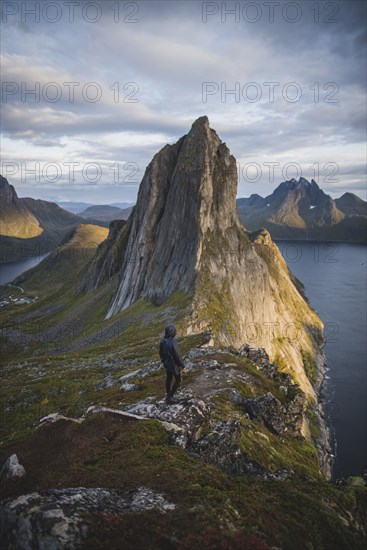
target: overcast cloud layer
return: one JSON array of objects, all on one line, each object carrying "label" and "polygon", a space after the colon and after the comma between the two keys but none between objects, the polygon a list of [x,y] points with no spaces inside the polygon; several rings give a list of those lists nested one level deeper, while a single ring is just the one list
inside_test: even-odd
[{"label": "overcast cloud layer", "polygon": [[283,180],[302,175],[308,179],[314,178],[325,191],[336,197],[349,190],[366,199],[365,147],[366,87],[366,3],[362,1],[334,2],[264,2],[173,2],[107,2],[2,2],[2,172],[16,188],[19,195],[52,200],[76,200],[99,203],[134,201],[145,169],[155,153],[167,143],[172,143],[188,131],[196,118],[205,114],[238,161],[239,175],[238,196],[248,196],[252,193],[268,194]]}]

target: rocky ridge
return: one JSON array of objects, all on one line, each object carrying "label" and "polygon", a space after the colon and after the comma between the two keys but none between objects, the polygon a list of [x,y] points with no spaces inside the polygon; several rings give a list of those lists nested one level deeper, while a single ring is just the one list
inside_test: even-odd
[{"label": "rocky ridge", "polygon": [[204,116],[195,121],[189,133],[173,145],[167,145],[156,154],[146,170],[139,189],[138,200],[126,224],[114,225],[107,240],[101,244],[81,286],[84,292],[108,285],[113,287],[112,298],[105,313],[107,321],[142,298],[154,305],[160,305],[180,291],[191,300],[178,327],[181,334],[196,334],[209,329],[213,332],[213,344],[239,347],[244,342],[251,341],[252,345],[265,348],[272,361],[283,362],[311,400],[316,398],[312,385],[305,374],[302,357],[302,349],[316,358],[320,353],[322,322],[300,294],[282,256],[266,230],[249,234],[241,224],[236,207],[237,179],[236,161]]}]

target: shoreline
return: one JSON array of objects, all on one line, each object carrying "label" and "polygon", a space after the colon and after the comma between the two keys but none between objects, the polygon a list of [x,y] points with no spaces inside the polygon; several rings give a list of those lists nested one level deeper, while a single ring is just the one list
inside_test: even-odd
[{"label": "shoreline", "polygon": [[314,389],[317,396],[317,401],[312,407],[317,417],[320,433],[319,437],[315,440],[316,447],[320,464],[320,468],[328,481],[333,481],[333,470],[335,459],[333,452],[333,437],[331,427],[329,424],[326,408],[327,402],[325,388],[326,381],[327,363],[326,357],[324,351],[321,349],[321,353],[316,356],[317,374],[318,374]]}]

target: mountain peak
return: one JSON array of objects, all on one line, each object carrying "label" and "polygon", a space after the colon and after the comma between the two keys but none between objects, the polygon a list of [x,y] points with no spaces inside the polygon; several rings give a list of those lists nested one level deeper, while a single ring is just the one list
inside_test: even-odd
[{"label": "mountain peak", "polygon": [[[303,349],[312,349],[315,345],[309,326],[320,329],[321,322],[298,292],[293,283],[284,260],[266,230],[250,235],[240,223],[236,206],[237,174],[236,160],[209,124],[207,117],[200,117],[193,125],[189,133],[172,145],[168,145],[156,154],[146,170],[139,189],[137,202],[126,224],[115,230],[100,246],[93,264],[85,277],[83,288],[89,291],[111,281],[112,298],[106,313],[107,320],[142,298],[155,305],[161,305],[167,301],[179,317],[181,335],[193,334],[211,329],[214,344],[240,346],[249,339],[250,327],[256,327],[256,344],[266,349],[273,359],[280,351],[277,336],[270,338],[264,327],[279,324],[279,319],[298,324],[304,328],[299,344]],[[304,372],[301,354],[294,350],[294,346],[285,342],[282,346],[282,357],[289,359],[290,369],[297,372],[297,378],[305,391],[312,395],[313,391]]]},{"label": "mountain peak", "polygon": [[208,129],[209,129],[209,120],[207,116],[205,115],[196,119],[192,125],[191,130],[194,129],[204,127]]},{"label": "mountain peak", "polygon": [[[136,205],[124,230],[124,251],[119,261],[112,268],[112,272],[119,272],[121,277],[118,291],[108,313],[108,318],[128,306],[140,297],[148,297],[155,303],[160,303],[169,297],[175,290],[189,292],[196,278],[196,273],[207,237],[214,232],[222,234],[230,227],[240,227],[236,204],[237,180],[236,162],[226,146],[209,126],[208,118],[204,116],[195,121],[189,133],[173,145],[167,145],[156,154],[147,168],[140,186]],[[97,269],[94,279],[94,284],[101,279]],[[111,265],[107,271],[111,275]],[[102,271],[107,267],[102,265]]]},{"label": "mountain peak", "polygon": [[17,193],[16,192],[13,186],[8,183],[7,179],[0,175],[0,189],[2,208],[6,208],[4,207],[9,203],[15,203],[18,199]]}]

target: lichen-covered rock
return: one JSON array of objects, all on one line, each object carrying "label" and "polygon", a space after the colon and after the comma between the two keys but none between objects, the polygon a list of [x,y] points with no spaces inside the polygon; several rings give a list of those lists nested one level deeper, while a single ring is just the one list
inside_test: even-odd
[{"label": "lichen-covered rock", "polygon": [[244,399],[236,390],[231,388],[232,389],[227,390],[227,394],[231,402],[237,405],[241,405],[244,403]]},{"label": "lichen-covered rock", "polygon": [[286,424],[292,434],[296,435],[300,435],[301,433],[304,418],[304,414],[306,410],[307,406],[307,401],[304,392],[297,392],[293,399],[288,402],[286,409]]},{"label": "lichen-covered rock", "polygon": [[16,477],[23,477],[26,473],[24,468],[19,462],[18,458],[16,454],[12,454],[6,461],[2,467],[0,471],[0,480],[10,479]]},{"label": "lichen-covered rock", "polygon": [[244,462],[242,454],[237,444],[240,434],[240,426],[238,420],[231,420],[218,423],[210,434],[191,445],[191,452],[198,455],[208,462],[214,464],[227,473],[243,473],[249,469]]},{"label": "lichen-covered rock", "polygon": [[113,378],[111,374],[110,374],[106,376],[96,388],[96,391],[99,391],[108,388],[113,387],[114,383]]},{"label": "lichen-covered rock", "polygon": [[214,428],[212,432],[197,441],[190,444],[188,450],[193,454],[199,456],[207,462],[216,466],[225,472],[231,474],[242,474],[249,473],[267,479],[277,479],[284,480],[293,477],[295,472],[290,468],[285,468],[269,471],[262,467],[240,448],[239,441],[241,434],[240,422],[237,418],[232,420],[220,422]]},{"label": "lichen-covered rock", "polygon": [[115,383],[117,385],[124,384],[130,380],[136,378],[140,379],[145,377],[155,372],[164,369],[163,364],[159,361],[155,361],[149,363],[146,367],[128,373],[119,378]]},{"label": "lichen-covered rock", "polygon": [[126,384],[122,384],[120,389],[125,392],[134,391],[139,389],[139,385],[135,384],[128,383]]},{"label": "lichen-covered rock", "polygon": [[174,398],[174,402],[169,404],[164,399],[153,403],[151,400],[144,400],[128,407],[126,411],[144,418],[155,418],[167,424],[174,424],[183,430],[171,430],[172,437],[172,441],[186,447],[187,442],[196,439],[200,434],[201,429],[205,421],[209,418],[210,412],[210,405],[197,397],[193,397],[189,391],[185,390]]},{"label": "lichen-covered rock", "polygon": [[282,434],[286,431],[285,416],[285,411],[279,400],[270,392],[268,392],[263,396],[255,398],[249,398],[244,403],[245,410],[247,411],[251,419],[262,424],[272,431],[278,434]]},{"label": "lichen-covered rock", "polygon": [[67,417],[57,412],[55,413],[51,413],[48,415],[44,417],[39,420],[40,425],[43,425],[47,423],[53,423],[57,422],[61,420],[69,421],[79,423],[83,420],[74,418],[70,417]]},{"label": "lichen-covered rock", "polygon": [[72,550],[79,547],[88,532],[88,521],[81,515],[86,512],[93,512],[119,514],[155,509],[162,513],[166,513],[175,509],[175,505],[167,501],[163,495],[144,487],[125,492],[101,488],[82,488],[55,489],[23,495],[15,499],[8,499],[0,502],[0,547],[26,550],[36,548],[42,550]]}]

